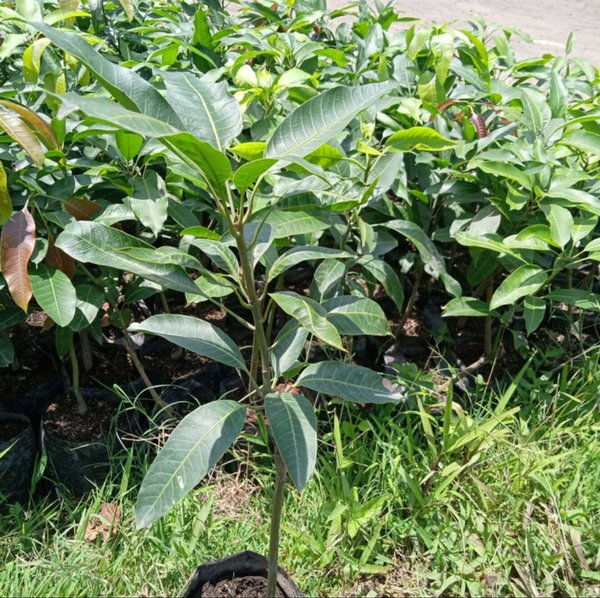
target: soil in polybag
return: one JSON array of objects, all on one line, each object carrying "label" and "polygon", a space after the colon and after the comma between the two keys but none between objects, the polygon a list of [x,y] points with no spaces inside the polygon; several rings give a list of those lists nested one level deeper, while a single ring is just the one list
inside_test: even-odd
[{"label": "soil in polybag", "polygon": [[0,413],[0,494],[7,498],[9,502],[26,502],[29,497],[32,475],[34,467],[36,454],[36,441],[34,431],[28,418],[19,414]]}]

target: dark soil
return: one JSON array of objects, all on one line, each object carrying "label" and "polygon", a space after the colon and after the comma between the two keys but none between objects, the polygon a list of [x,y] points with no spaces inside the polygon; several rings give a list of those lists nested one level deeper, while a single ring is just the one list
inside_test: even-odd
[{"label": "dark soil", "polygon": [[77,411],[77,403],[73,396],[62,396],[57,400],[51,403],[46,412],[43,422],[45,430],[53,434],[60,439],[72,442],[82,442],[101,439],[106,436],[116,412],[116,406],[110,405],[103,401],[92,399],[87,399],[88,411],[83,417]]},{"label": "dark soil", "polygon": [[8,441],[15,438],[20,434],[28,427],[28,423],[25,421],[0,421],[0,443],[3,442]]},{"label": "dark soil", "polygon": [[[267,593],[267,579],[259,576],[245,576],[236,578],[232,580],[223,580],[219,581],[214,584],[209,582],[205,583],[202,587],[200,595],[204,597],[223,598],[264,598]],[[276,593],[277,598],[284,598],[284,595],[278,586]]]}]

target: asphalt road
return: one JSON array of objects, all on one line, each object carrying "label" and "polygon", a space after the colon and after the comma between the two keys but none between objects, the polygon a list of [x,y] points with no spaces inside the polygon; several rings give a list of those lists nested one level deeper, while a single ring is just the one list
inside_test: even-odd
[{"label": "asphalt road", "polygon": [[[418,0],[414,1],[398,0],[395,6],[401,15],[420,18],[429,23],[444,23],[456,21],[457,27],[469,20],[479,16],[489,23],[516,27],[528,33],[535,41],[532,45],[513,38],[515,51],[518,58],[527,58],[549,53],[555,55],[563,55],[567,38],[570,32],[574,32],[574,46],[571,55],[586,58],[600,68],[600,0]],[[328,6],[333,7],[342,6],[349,3],[343,0],[328,0]]]}]

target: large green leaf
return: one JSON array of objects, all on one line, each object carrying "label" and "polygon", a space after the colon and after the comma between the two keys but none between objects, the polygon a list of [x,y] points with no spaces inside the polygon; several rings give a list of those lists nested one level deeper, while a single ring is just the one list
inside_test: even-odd
[{"label": "large green leaf", "polygon": [[232,140],[238,136],[242,129],[242,117],[238,103],[229,93],[225,82],[217,83],[201,80],[187,72],[178,72],[160,71],[160,75],[165,82],[166,90],[166,99],[179,117],[186,130],[199,139],[206,142],[220,151],[224,151],[229,145]]},{"label": "large green leaf", "polygon": [[527,335],[532,334],[540,325],[544,317],[546,310],[546,304],[545,300],[537,297],[529,296],[524,298],[523,307],[523,313]]},{"label": "large green leaf", "polygon": [[341,132],[357,114],[374,104],[379,98],[388,93],[396,86],[392,83],[375,83],[356,87],[348,87],[342,86],[331,89],[310,99],[293,111],[276,129],[268,142],[265,157],[275,158],[289,162],[300,160]]},{"label": "large green leaf", "polygon": [[386,142],[386,147],[392,150],[402,152],[406,152],[414,150],[429,151],[440,151],[453,148],[457,142],[445,138],[434,129],[428,127],[416,126],[411,128],[397,131],[390,136]]},{"label": "large green leaf", "polygon": [[299,246],[289,250],[277,258],[269,270],[267,280],[271,281],[288,269],[296,265],[305,261],[321,259],[334,258],[342,259],[350,257],[350,254],[344,251],[331,248],[314,246]]},{"label": "large green leaf", "polygon": [[462,292],[460,285],[456,280],[447,273],[444,260],[431,240],[419,226],[413,222],[401,220],[394,220],[383,224],[387,227],[398,232],[407,238],[416,246],[424,266],[426,272],[435,278],[440,278],[448,292],[455,296],[460,296]]},{"label": "large green leaf", "polygon": [[302,373],[296,381],[297,386],[303,386],[314,391],[358,403],[381,403],[398,402],[402,398],[398,391],[390,391],[384,386],[382,377],[370,369],[356,365],[329,361],[310,365]]},{"label": "large green leaf", "polygon": [[56,246],[75,259],[82,262],[89,262],[97,265],[110,267],[129,272],[156,283],[164,287],[183,292],[197,292],[197,288],[193,281],[179,265],[155,263],[149,260],[141,260],[118,250],[126,250],[130,248],[140,248],[156,251],[152,246],[134,237],[103,224],[90,221],[78,221],[69,224],[56,240]]},{"label": "large green leaf", "polygon": [[136,73],[124,67],[115,64],[104,58],[81,37],[73,33],[58,30],[43,23],[31,23],[58,47],[79,59],[94,75],[98,80],[113,96],[124,107],[138,112],[179,129],[183,129],[183,125],[177,115],[158,90]]},{"label": "large green leaf", "polygon": [[596,311],[600,311],[600,294],[580,289],[557,289],[550,292],[545,298],[557,303],[559,302],[574,306],[583,309]]},{"label": "large green leaf", "polygon": [[91,98],[83,97],[73,93],[66,93],[62,98],[87,115],[107,124],[118,127],[124,130],[146,136],[160,139],[163,144],[188,164],[198,168],[210,184],[216,189],[220,189],[222,183],[232,177],[231,165],[225,154],[214,148],[209,143],[197,139],[189,133],[180,131],[169,124],[153,117],[138,113],[123,107],[108,99],[99,97]]},{"label": "large green leaf", "polygon": [[531,179],[524,171],[520,170],[514,165],[510,163],[487,159],[483,156],[476,158],[469,163],[470,168],[478,168],[484,172],[503,179],[505,178],[516,182],[523,186],[526,190],[531,190],[532,186]]},{"label": "large green leaf", "polygon": [[316,417],[311,403],[301,394],[285,393],[275,393],[265,396],[265,411],[277,446],[289,474],[298,490],[301,491],[313,473],[316,462],[317,448]]},{"label": "large green leaf", "polygon": [[246,367],[243,356],[237,346],[229,336],[218,328],[207,322],[198,318],[191,316],[171,314],[159,314],[148,318],[142,322],[132,324],[129,329],[132,332],[141,332],[160,336],[171,342],[196,353],[207,357],[213,360],[245,371]]},{"label": "large green leaf", "polygon": [[278,161],[274,159],[259,159],[247,163],[238,168],[235,172],[233,179],[234,185],[242,196],[250,187],[254,185],[258,178],[264,174],[270,168]]},{"label": "large green leaf", "polygon": [[547,274],[543,269],[532,265],[526,264],[519,267],[510,274],[500,285],[493,294],[490,304],[490,309],[495,309],[500,306],[513,304],[522,297],[532,295],[536,292],[544,285],[548,278]]},{"label": "large green leaf", "polygon": [[344,350],[341,339],[334,325],[328,321],[325,309],[313,300],[290,291],[270,293],[271,297],[283,311],[290,315],[296,320],[308,331],[324,342],[338,349]]},{"label": "large green leaf", "polygon": [[67,276],[59,270],[40,264],[30,275],[33,294],[37,302],[40,306],[56,324],[62,327],[68,326],[75,316],[77,300],[75,288]]},{"label": "large green leaf", "polygon": [[322,306],[327,312],[327,318],[336,328],[341,335],[360,335],[387,336],[390,332],[387,318],[381,307],[374,301],[366,297],[344,296],[339,296],[324,301]]},{"label": "large green leaf", "polygon": [[233,401],[221,400],[201,406],[185,417],[171,434],[167,442],[150,467],[141,485],[136,511],[136,525],[139,530],[148,526],[171,509],[176,503],[199,483],[233,443],[241,431],[244,423],[245,407]]}]

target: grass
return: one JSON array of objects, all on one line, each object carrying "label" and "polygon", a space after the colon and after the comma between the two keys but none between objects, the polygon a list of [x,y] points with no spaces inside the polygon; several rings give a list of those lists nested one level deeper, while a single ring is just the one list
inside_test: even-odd
[{"label": "grass", "polygon": [[[301,496],[288,493],[284,512],[282,561],[307,595],[427,595],[444,593],[480,595],[598,594],[600,586],[600,441],[598,354],[597,350],[577,361],[549,371],[547,362],[534,361],[512,385],[494,389],[477,380],[463,397],[451,396],[441,404],[415,387],[404,409],[386,405],[364,412],[353,406],[334,405],[321,419],[322,439],[318,471]],[[0,518],[0,595],[176,595],[182,592],[193,569],[202,562],[245,549],[267,552],[269,503],[264,500],[272,480],[268,465],[249,466],[240,447],[241,468],[226,463],[164,519],[140,533],[134,530],[134,511],[137,487],[149,462],[150,449],[139,446],[113,458],[113,476],[103,487],[79,502],[66,498],[39,502],[25,508],[14,506]],[[99,516],[105,503],[119,506],[120,516],[112,524]],[[264,449],[258,439],[248,444],[255,453]],[[90,529],[105,531],[91,540]]]}]

